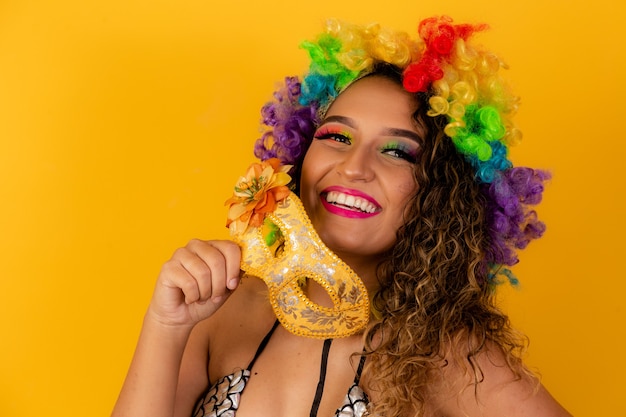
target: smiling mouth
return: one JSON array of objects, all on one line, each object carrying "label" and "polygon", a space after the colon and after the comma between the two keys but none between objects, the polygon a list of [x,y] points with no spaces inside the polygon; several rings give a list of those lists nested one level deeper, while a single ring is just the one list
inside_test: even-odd
[{"label": "smiling mouth", "polygon": [[379,210],[379,208],[371,202],[363,198],[350,195],[335,191],[330,191],[323,197],[326,202],[343,209],[352,211],[372,214]]}]

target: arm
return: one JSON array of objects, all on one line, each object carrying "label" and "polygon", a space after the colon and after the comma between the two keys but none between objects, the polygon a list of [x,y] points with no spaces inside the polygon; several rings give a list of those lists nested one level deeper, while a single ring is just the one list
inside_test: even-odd
[{"label": "arm", "polygon": [[188,344],[193,327],[216,312],[239,283],[240,249],[231,241],[215,241],[207,242],[196,240],[191,242],[184,248],[177,250],[172,258],[162,267],[150,305],[144,319],[143,326],[129,371],[112,414],[113,417],[133,416],[170,417],[176,414],[176,408],[191,410],[190,395],[176,395],[179,386],[199,392],[203,387],[197,386],[207,378],[200,376],[202,372],[206,375],[206,351],[204,357],[204,368],[198,366],[198,373],[180,372],[184,356],[193,356],[198,344]]}]

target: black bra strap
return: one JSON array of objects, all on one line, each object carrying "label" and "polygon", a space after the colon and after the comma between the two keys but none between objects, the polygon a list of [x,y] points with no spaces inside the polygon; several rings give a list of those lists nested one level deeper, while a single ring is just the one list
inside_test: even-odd
[{"label": "black bra strap", "polygon": [[363,369],[365,363],[366,357],[365,355],[361,355],[358,368],[356,373],[354,381],[354,385],[358,385],[360,381],[360,379]]},{"label": "black bra strap", "polygon": [[327,367],[329,351],[332,343],[332,339],[325,339],[324,342],[320,370],[320,375],[315,395],[311,409],[310,413],[310,417],[316,417],[320,404],[323,392],[325,382]]},{"label": "black bra strap", "polygon": [[273,325],[269,332],[267,333],[261,342],[252,360],[246,369],[249,371],[251,370],[258,357],[259,357],[268,343],[273,333],[278,326],[280,321],[276,320]]}]

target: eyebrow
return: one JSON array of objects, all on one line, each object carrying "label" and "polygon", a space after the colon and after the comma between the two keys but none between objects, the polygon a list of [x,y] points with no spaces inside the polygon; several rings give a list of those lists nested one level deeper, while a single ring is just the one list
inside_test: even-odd
[{"label": "eyebrow", "polygon": [[[404,137],[412,140],[416,142],[420,145],[424,144],[423,143],[423,138],[421,137],[415,132],[409,130],[397,128],[386,128],[384,131],[385,134],[389,136],[400,137]],[[358,128],[357,127],[353,120],[348,117],[337,115],[332,115],[324,119],[320,125],[321,126],[327,123],[332,122],[337,122],[348,126],[354,129]]]}]

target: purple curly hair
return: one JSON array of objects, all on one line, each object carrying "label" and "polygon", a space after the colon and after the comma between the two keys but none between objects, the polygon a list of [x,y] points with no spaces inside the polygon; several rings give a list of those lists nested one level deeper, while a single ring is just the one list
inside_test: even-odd
[{"label": "purple curly hair", "polygon": [[256,141],[254,151],[255,156],[262,160],[273,158],[279,158],[284,165],[299,165],[303,158],[312,138],[318,123],[317,113],[319,108],[314,104],[307,106],[300,105],[298,101],[301,94],[301,84],[296,77],[286,77],[284,87],[274,93],[274,100],[265,104],[261,109],[262,123],[270,128]]}]

